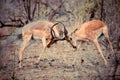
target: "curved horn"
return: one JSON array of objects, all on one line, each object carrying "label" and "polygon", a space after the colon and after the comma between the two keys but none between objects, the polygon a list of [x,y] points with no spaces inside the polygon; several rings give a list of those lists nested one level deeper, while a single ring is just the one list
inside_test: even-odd
[{"label": "curved horn", "polygon": [[[65,40],[66,35],[67,37],[68,32],[66,28],[65,29],[65,25],[61,22],[58,22],[54,24],[51,28],[51,34],[53,38],[54,36],[54,40]],[[64,28],[64,33],[65,37],[63,38],[56,37],[55,32],[53,29],[55,25],[59,25],[57,24],[62,24]]]},{"label": "curved horn", "polygon": [[64,29],[64,35],[66,36],[68,33],[67,29],[66,29],[64,24],[61,22],[57,21],[58,25],[59,23],[63,25]]},{"label": "curved horn", "polygon": [[[72,42],[69,40],[69,36],[67,35],[68,33],[67,29],[65,28],[65,25],[62,22],[58,22],[53,25],[51,29],[51,34],[53,36],[53,38],[56,42],[57,40],[65,40],[71,44],[73,48],[76,48],[77,47],[72,44]],[[53,33],[54,33],[55,36],[55,33],[54,31],[53,28],[55,25],[59,24],[59,23],[63,25],[64,28],[64,35],[66,36],[62,38],[58,38],[59,37],[53,36]],[[72,35],[77,29],[73,31]],[[53,32],[53,33],[52,33]]]},{"label": "curved horn", "polygon": [[60,23],[55,23],[52,27],[48,27],[50,28],[50,32],[53,40],[53,38],[57,38],[55,34],[55,31],[53,29],[54,26]]},{"label": "curved horn", "polygon": [[55,36],[56,37],[54,30],[50,27],[49,27],[52,38],[52,40]]}]

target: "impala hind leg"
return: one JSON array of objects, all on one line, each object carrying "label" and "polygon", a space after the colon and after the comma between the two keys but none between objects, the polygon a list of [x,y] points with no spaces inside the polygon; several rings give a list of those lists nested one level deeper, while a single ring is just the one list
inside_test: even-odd
[{"label": "impala hind leg", "polygon": [[103,33],[106,38],[107,39],[111,49],[114,54],[114,52],[113,47],[111,42],[109,38],[108,31],[109,30],[105,27],[103,31]]},{"label": "impala hind leg", "polygon": [[27,35],[23,36],[23,41],[20,47],[19,54],[19,67],[22,67],[23,53],[23,52],[27,44],[31,38],[32,35]]},{"label": "impala hind leg", "polygon": [[103,59],[105,64],[107,64],[107,61],[104,56],[101,49],[97,39],[96,39],[93,41],[97,47],[98,50],[100,54]]}]

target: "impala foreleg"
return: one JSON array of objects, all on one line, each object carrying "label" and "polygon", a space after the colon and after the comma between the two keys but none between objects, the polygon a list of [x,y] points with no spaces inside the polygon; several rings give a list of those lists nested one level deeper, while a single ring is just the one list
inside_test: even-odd
[{"label": "impala foreleg", "polygon": [[40,59],[44,53],[47,46],[46,39],[47,38],[42,38],[43,47],[42,51],[39,55],[38,59],[36,63],[38,64],[40,60]]}]

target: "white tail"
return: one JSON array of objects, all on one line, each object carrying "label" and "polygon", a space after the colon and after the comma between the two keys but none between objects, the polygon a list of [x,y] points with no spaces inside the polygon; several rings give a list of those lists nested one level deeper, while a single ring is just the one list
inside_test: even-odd
[{"label": "white tail", "polygon": [[[46,48],[46,47],[50,47],[51,45],[59,40],[65,40],[65,36],[64,38],[60,38],[60,32],[61,32],[56,25],[59,23],[59,22],[55,24],[51,22],[47,21],[35,21],[37,22],[33,22],[28,24],[23,27],[22,31],[22,35],[23,41],[20,48],[19,53],[19,67],[21,67],[23,58],[23,52],[27,44],[30,40],[32,36],[36,36],[40,38],[41,38],[43,44],[43,48],[42,52],[39,56],[37,63],[38,63],[40,59]],[[64,32],[63,32],[66,36],[67,34],[65,27],[64,25]]]},{"label": "white tail", "polygon": [[106,65],[107,63],[107,61],[103,55],[102,51],[98,42],[98,36],[99,38],[102,33],[103,33],[106,38],[108,41],[111,49],[113,53],[114,53],[112,45],[109,39],[108,30],[108,29],[107,25],[103,22],[99,20],[94,20],[87,22],[81,25],[82,26],[78,26],[78,28],[70,35],[72,35],[72,39],[68,38],[70,37],[69,35],[67,39],[69,40],[67,41],[71,43],[70,44],[74,46],[74,45],[77,46],[76,42],[77,44],[77,41],[88,41],[89,40],[94,42],[97,47],[97,48],[105,63]]}]

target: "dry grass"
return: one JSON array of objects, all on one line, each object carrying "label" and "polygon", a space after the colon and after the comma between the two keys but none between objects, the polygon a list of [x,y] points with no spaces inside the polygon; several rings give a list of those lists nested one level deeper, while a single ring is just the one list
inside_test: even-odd
[{"label": "dry grass", "polygon": [[[111,50],[106,50],[106,48],[102,45],[101,45],[103,53],[108,62],[108,64],[107,66],[105,65],[103,60],[99,54],[96,48],[92,42],[87,43],[83,43],[77,50],[74,50],[70,45],[70,44],[65,41],[61,41],[56,44],[52,45],[49,49],[48,47],[45,52],[41,58],[39,65],[34,65],[34,63],[37,59],[42,50],[42,43],[38,41],[31,41],[29,46],[25,48],[24,55],[23,64],[23,68],[21,69],[18,68],[18,54],[19,46],[21,42],[21,40],[17,40],[11,45],[14,45],[16,49],[15,54],[15,61],[14,61],[13,57],[14,55],[12,53],[11,56],[12,56],[8,61],[10,62],[5,65],[7,66],[2,67],[0,71],[0,78],[1,80],[6,79],[11,79],[14,69],[15,71],[15,78],[17,78],[19,80],[59,80],[99,80],[112,80],[112,77],[110,76],[114,75],[113,70],[114,72],[114,58],[112,52],[111,54]],[[67,27],[68,31],[71,32],[73,31],[78,24],[76,24],[75,27]],[[15,63],[15,70],[13,66],[13,65]],[[74,59],[76,59],[75,62],[74,61],[73,63]],[[112,54],[111,55],[111,56],[108,55]],[[4,72],[4,77],[3,75]],[[109,56],[109,60],[108,58]]]},{"label": "dry grass", "polygon": [[[113,55],[111,56],[108,55],[112,54],[110,50],[106,50],[106,48],[102,45],[101,45],[103,53],[108,62],[108,65],[106,66],[105,67],[104,62],[100,55],[99,56],[98,51],[95,46],[92,42],[86,43],[88,42],[81,44],[83,45],[79,45],[79,48],[76,50],[73,49],[70,44],[65,41],[60,41],[56,44],[52,45],[49,49],[48,47],[45,52],[41,58],[39,65],[34,65],[34,63],[37,59],[42,50],[42,45],[41,40],[39,44],[37,41],[30,41],[29,46],[25,48],[24,54],[23,67],[24,68],[19,69],[18,66],[18,54],[19,46],[21,42],[21,40],[17,40],[11,45],[14,45],[16,50],[15,53],[15,59],[14,61],[14,56],[13,54],[9,55],[12,57],[10,59],[9,57],[8,64],[7,62],[6,66],[1,67],[0,74],[0,79],[2,80],[7,79],[11,79],[12,75],[13,77],[13,72],[15,72],[15,78],[19,80],[60,80],[101,80],[112,80],[112,75],[114,75],[114,68],[115,66],[114,59]],[[78,27],[80,25],[80,21],[82,20],[76,20],[76,21],[75,25],[70,25],[72,26],[68,27],[67,28],[70,33],[69,34],[74,31],[74,29]],[[4,46],[5,49],[8,46]],[[2,76],[3,74],[4,72],[4,76]],[[12,48],[9,49],[12,50]],[[75,61],[73,60],[76,59]],[[15,67],[14,65],[15,62]],[[9,52],[8,50],[7,52]],[[109,60],[108,58],[109,56]]]}]

